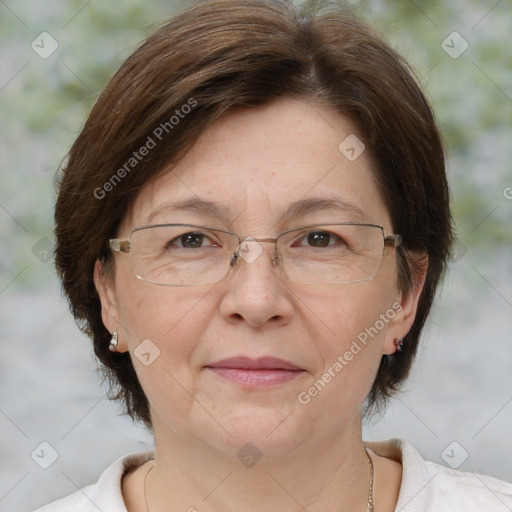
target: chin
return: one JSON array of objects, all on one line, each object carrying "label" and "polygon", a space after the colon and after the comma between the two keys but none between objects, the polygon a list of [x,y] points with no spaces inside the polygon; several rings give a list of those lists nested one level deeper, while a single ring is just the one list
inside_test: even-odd
[{"label": "chin", "polygon": [[222,418],[218,425],[210,416],[207,425],[201,425],[199,436],[203,442],[220,451],[230,455],[234,453],[239,457],[247,452],[250,456],[252,451],[258,456],[282,456],[287,454],[311,435],[312,421],[304,415],[300,420],[291,407],[276,407],[275,409],[267,407],[254,407],[246,406],[236,412],[215,414],[216,419]]}]

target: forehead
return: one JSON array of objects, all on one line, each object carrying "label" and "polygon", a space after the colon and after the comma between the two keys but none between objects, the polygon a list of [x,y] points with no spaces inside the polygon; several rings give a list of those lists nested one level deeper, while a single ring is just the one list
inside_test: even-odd
[{"label": "forehead", "polygon": [[269,230],[280,227],[278,223],[291,223],[301,220],[339,219],[339,221],[372,222],[389,227],[389,216],[374,180],[371,159],[366,150],[355,159],[350,159],[338,148],[344,140],[355,141],[356,129],[347,118],[318,105],[294,99],[276,101],[264,107],[237,111],[224,116],[206,130],[191,151],[175,166],[164,172],[140,191],[125,218],[124,227],[128,229],[141,225],[158,222],[203,222],[215,220],[225,227],[267,235]]}]

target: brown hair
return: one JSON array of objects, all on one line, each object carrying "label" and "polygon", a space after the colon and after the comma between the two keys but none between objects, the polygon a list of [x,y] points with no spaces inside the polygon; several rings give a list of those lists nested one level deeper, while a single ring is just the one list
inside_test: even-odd
[{"label": "brown hair", "polygon": [[[149,405],[135,373],[129,353],[112,353],[108,350],[110,334],[102,323],[100,300],[92,278],[95,260],[112,261],[107,242],[114,234],[138,191],[161,171],[184,156],[204,130],[226,112],[238,108],[256,108],[278,98],[294,97],[324,105],[352,118],[375,163],[376,178],[392,220],[394,232],[402,234],[403,246],[397,249],[398,287],[405,292],[413,286],[418,272],[413,254],[426,251],[430,262],[416,317],[401,353],[383,358],[367,402],[367,410],[384,404],[408,374],[417,348],[418,340],[448,259],[452,237],[452,225],[442,143],[429,105],[412,76],[407,64],[385,41],[341,3],[313,0],[300,9],[287,0],[208,0],[194,4],[156,31],[126,60],[100,96],[72,148],[66,167],[62,171],[56,209],[56,266],[78,325],[93,339],[95,353],[110,384],[110,397],[123,400],[128,414],[151,428]],[[156,137],[155,130],[163,140],[143,157],[134,153]]]}]

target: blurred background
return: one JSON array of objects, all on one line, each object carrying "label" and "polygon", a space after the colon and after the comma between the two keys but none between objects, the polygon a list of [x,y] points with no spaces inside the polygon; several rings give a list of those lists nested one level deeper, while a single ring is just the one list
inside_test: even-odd
[{"label": "blurred background", "polygon": [[[161,0],[112,2],[50,0],[46,2],[2,0],[0,4],[0,117],[1,121],[0,214],[0,439],[0,511],[27,512],[97,480],[101,472],[120,455],[152,448],[151,437],[106,399],[88,339],[77,329],[60,292],[52,262],[53,232],[54,176],[99,93],[121,63],[151,31],[187,4]],[[370,20],[409,61],[433,105],[446,142],[458,240],[453,261],[424,336],[411,378],[383,415],[365,425],[365,439],[376,440],[398,437],[411,441],[427,459],[462,470],[481,472],[512,482],[512,136],[512,4],[509,0],[381,1],[348,2]]]}]

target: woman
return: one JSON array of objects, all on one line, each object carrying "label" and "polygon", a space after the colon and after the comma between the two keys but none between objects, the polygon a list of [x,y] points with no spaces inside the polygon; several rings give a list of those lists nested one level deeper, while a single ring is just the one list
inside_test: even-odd
[{"label": "woman", "polygon": [[442,144],[431,110],[403,61],[385,42],[343,7],[316,4],[299,9],[282,0],[215,0],[194,4],[151,36],[122,66],[98,100],[73,148],[62,176],[56,210],[56,265],[75,318],[93,340],[95,352],[112,384],[112,395],[124,402],[127,412],[154,432],[155,452],[123,456],[104,472],[96,484],[39,510],[44,511],[268,511],[469,511],[508,510],[512,502],[512,485],[492,478],[457,472],[427,461],[406,441],[363,442],[362,417],[382,407],[408,375],[422,329],[451,251],[452,229]]}]

